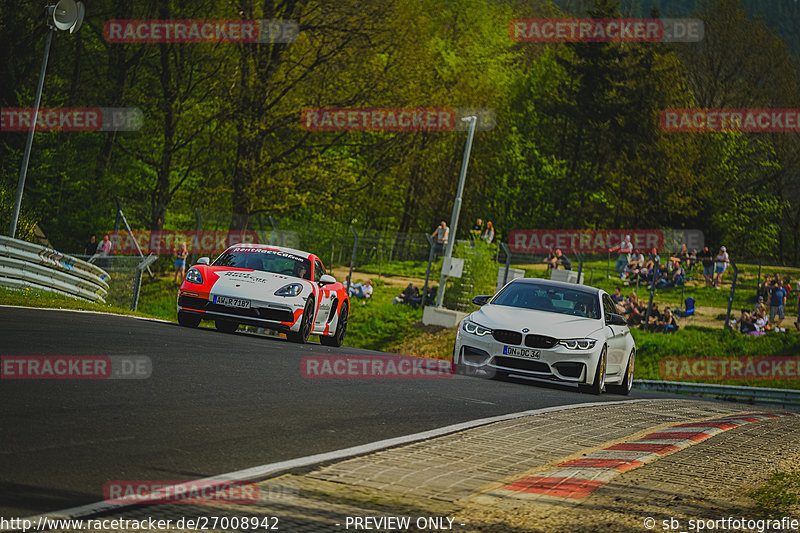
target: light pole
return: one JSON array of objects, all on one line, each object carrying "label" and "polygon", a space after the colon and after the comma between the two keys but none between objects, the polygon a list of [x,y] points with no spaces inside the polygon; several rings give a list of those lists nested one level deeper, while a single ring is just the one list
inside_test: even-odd
[{"label": "light pole", "polygon": [[447,271],[451,258],[454,245],[460,211],[467,168],[477,120],[476,116],[463,117],[462,120],[469,122],[468,136],[463,158],[456,198],[452,212],[448,239],[445,252],[437,297],[436,307],[441,307],[445,290],[445,286],[447,277]]},{"label": "light pole", "polygon": [[47,34],[44,53],[31,121],[23,157],[9,232],[11,238],[15,237],[18,221],[33,139],[37,122],[44,80],[53,34],[56,29],[63,30],[69,30],[71,34],[78,30],[82,22],[84,14],[83,3],[72,0],[61,0],[54,6],[45,7],[46,15],[46,23],[49,29]]}]

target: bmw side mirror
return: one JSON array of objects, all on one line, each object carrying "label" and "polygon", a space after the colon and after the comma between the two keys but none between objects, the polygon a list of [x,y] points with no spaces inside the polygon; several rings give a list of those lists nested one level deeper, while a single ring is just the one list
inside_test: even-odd
[{"label": "bmw side mirror", "polygon": [[616,314],[608,314],[606,318],[607,324],[614,325],[622,326],[627,325],[626,319],[622,315]]},{"label": "bmw side mirror", "polygon": [[336,283],[336,281],[334,277],[330,275],[326,274],[320,277],[319,284],[322,285]]},{"label": "bmw side mirror", "polygon": [[491,296],[487,295],[478,295],[473,298],[472,303],[479,306],[482,306],[488,303],[488,302],[491,298]]},{"label": "bmw side mirror", "polygon": [[207,257],[202,257],[198,259],[197,264],[208,265],[210,264],[210,259]]}]

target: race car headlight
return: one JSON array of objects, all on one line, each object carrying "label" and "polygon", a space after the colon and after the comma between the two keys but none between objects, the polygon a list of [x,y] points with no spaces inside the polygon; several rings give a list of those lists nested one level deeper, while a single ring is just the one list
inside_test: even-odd
[{"label": "race car headlight", "polygon": [[185,280],[191,283],[198,284],[203,284],[203,279],[201,273],[196,268],[190,268],[186,274]]},{"label": "race car headlight", "polygon": [[492,333],[492,330],[479,325],[472,322],[466,319],[463,324],[463,330],[469,333],[474,334],[480,336],[484,336]]},{"label": "race car headlight", "polygon": [[275,291],[274,295],[278,296],[287,297],[291,297],[298,296],[301,292],[303,288],[301,284],[297,283],[292,283],[281,288]]},{"label": "race car headlight", "polygon": [[568,339],[559,341],[559,345],[560,344],[570,350],[588,350],[594,348],[598,340],[587,338],[582,339]]}]

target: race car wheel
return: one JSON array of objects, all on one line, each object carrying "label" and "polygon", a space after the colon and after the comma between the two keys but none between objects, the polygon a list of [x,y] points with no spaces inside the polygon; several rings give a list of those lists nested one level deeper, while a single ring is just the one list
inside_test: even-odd
[{"label": "race car wheel", "polygon": [[201,321],[201,316],[193,314],[182,312],[178,312],[178,322],[181,326],[186,327],[194,328],[198,327]]},{"label": "race car wheel", "polygon": [[600,355],[595,373],[593,384],[580,384],[578,389],[582,392],[585,392],[596,395],[602,394],[605,384],[606,362],[606,347],[604,347]]},{"label": "race car wheel", "polygon": [[608,392],[617,394],[628,395],[632,388],[634,368],[635,358],[635,351],[632,351],[629,358],[625,374],[621,383],[617,385],[607,385],[606,387]]},{"label": "race car wheel", "polygon": [[314,310],[314,300],[310,296],[308,299],[301,318],[301,324],[298,332],[287,332],[287,339],[292,342],[302,344],[307,342],[313,326]]},{"label": "race car wheel", "polygon": [[343,302],[336,330],[333,336],[320,336],[320,343],[326,346],[338,347],[342,346],[345,337],[349,312],[349,307],[347,302]]},{"label": "race car wheel", "polygon": [[239,325],[237,322],[227,320],[215,319],[215,325],[216,329],[225,333],[233,333],[237,330]]}]

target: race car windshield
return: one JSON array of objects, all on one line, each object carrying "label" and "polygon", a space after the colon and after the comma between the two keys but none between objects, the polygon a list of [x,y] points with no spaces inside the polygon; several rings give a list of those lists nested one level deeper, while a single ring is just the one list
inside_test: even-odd
[{"label": "race car windshield", "polygon": [[255,270],[290,276],[311,280],[311,262],[307,259],[285,252],[272,250],[240,248],[228,250],[222,254],[213,262],[212,266],[220,266]]},{"label": "race car windshield", "polygon": [[601,317],[598,298],[594,295],[586,292],[526,283],[512,283],[493,298],[491,304],[522,308],[570,315],[588,318],[597,319]]}]

